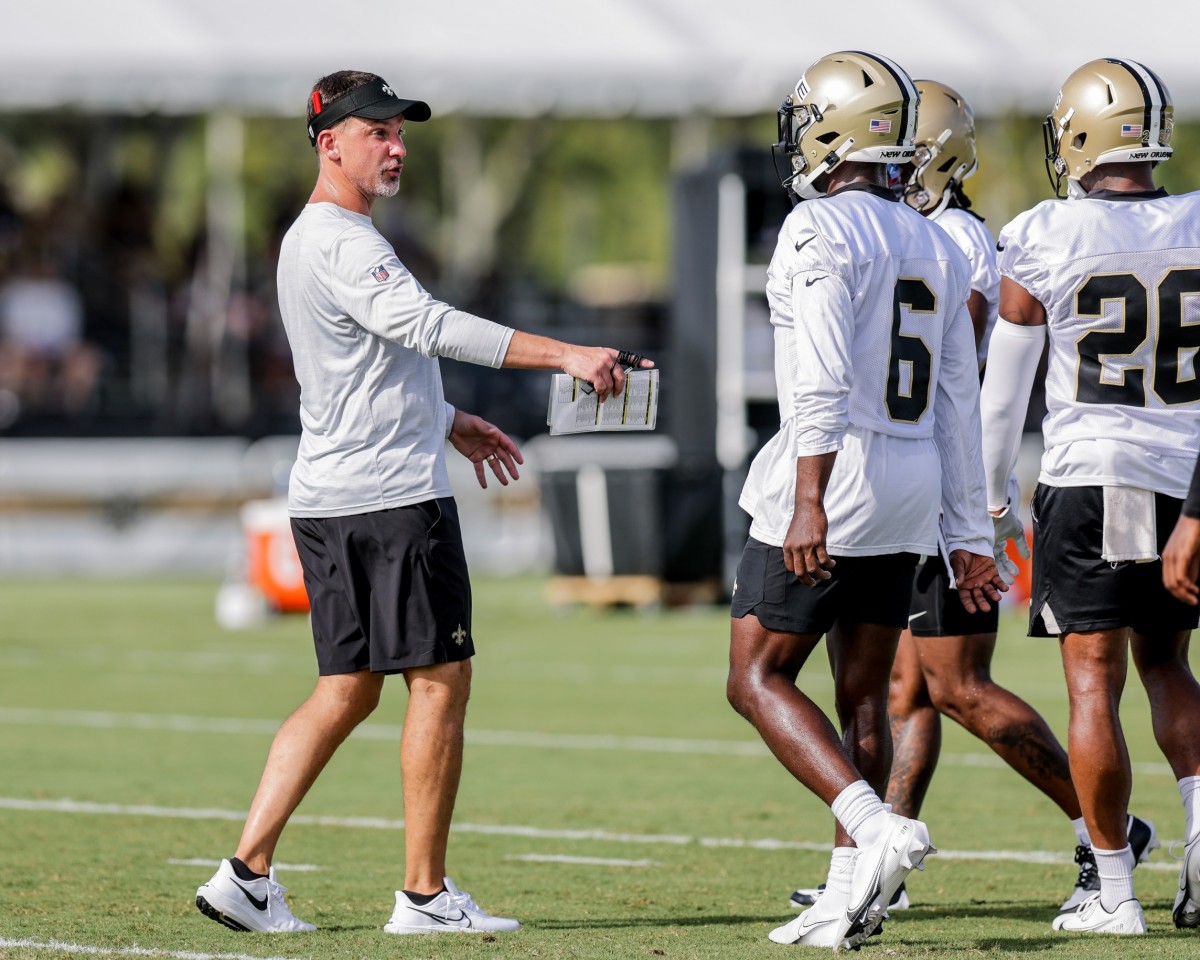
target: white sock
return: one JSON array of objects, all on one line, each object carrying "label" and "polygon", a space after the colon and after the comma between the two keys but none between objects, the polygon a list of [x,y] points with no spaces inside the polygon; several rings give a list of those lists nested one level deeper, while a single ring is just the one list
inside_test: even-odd
[{"label": "white sock", "polygon": [[865,780],[859,780],[844,788],[830,805],[833,814],[852,838],[859,849],[869,846],[882,834],[887,825],[887,808]]},{"label": "white sock", "polygon": [[854,865],[858,852],[857,848],[849,847],[835,847],[832,854],[830,867],[826,882],[826,889],[817,902],[825,907],[827,912],[845,911],[849,901],[851,880],[853,875]]},{"label": "white sock", "polygon": [[848,870],[852,870],[852,864],[858,849],[854,847],[833,847],[829,870],[826,881],[827,890],[832,886],[836,878]]},{"label": "white sock", "polygon": [[1103,850],[1097,847],[1092,848],[1101,884],[1101,904],[1107,913],[1112,913],[1120,903],[1135,898],[1132,875],[1134,863],[1131,847],[1127,844],[1122,850]]},{"label": "white sock", "polygon": [[1077,837],[1079,844],[1091,847],[1090,836],[1083,816],[1080,817],[1072,820],[1071,823]]},{"label": "white sock", "polygon": [[1184,777],[1178,781],[1178,785],[1184,807],[1186,818],[1186,825],[1185,842],[1190,842],[1196,835],[1195,831],[1200,830],[1200,776]]}]

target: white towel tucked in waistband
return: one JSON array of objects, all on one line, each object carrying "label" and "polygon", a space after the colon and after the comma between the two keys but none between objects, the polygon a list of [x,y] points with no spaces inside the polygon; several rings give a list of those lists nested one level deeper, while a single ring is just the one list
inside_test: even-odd
[{"label": "white towel tucked in waistband", "polygon": [[1133,487],[1105,486],[1103,490],[1104,498],[1102,548],[1102,559],[1113,563],[1125,561],[1146,562],[1158,559],[1156,529],[1155,496],[1153,491]]}]

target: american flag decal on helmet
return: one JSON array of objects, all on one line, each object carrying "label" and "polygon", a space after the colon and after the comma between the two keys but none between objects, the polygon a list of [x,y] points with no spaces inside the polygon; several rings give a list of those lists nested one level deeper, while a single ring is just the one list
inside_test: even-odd
[{"label": "american flag decal on helmet", "polygon": [[377,282],[382,282],[390,278],[390,274],[382,264],[375,267],[371,270],[371,274]]},{"label": "american flag decal on helmet", "polygon": [[870,119],[868,132],[873,133],[886,134],[891,132],[892,128],[892,121],[889,119]]},{"label": "american flag decal on helmet", "polygon": [[1121,137],[1126,138],[1141,138],[1143,131],[1143,124],[1121,124]]}]

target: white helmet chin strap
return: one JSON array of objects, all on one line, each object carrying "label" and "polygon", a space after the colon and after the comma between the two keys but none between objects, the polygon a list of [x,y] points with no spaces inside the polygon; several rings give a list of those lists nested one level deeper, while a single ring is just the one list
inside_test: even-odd
[{"label": "white helmet chin strap", "polygon": [[819,177],[835,168],[851,150],[855,143],[855,139],[851,137],[823,159],[818,168],[807,176],[794,178],[791,185],[794,192],[804,200],[816,199],[825,196],[825,192],[817,189],[814,184]]}]

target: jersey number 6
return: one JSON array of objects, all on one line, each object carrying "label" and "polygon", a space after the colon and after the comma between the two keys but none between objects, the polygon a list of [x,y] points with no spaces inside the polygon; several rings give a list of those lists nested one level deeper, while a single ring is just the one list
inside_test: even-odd
[{"label": "jersey number 6", "polygon": [[894,288],[890,352],[887,384],[886,403],[889,419],[894,422],[917,423],[928,407],[932,366],[932,353],[921,336],[901,333],[902,307],[907,307],[910,312],[932,314],[937,312],[937,296],[922,278],[900,277]]}]

